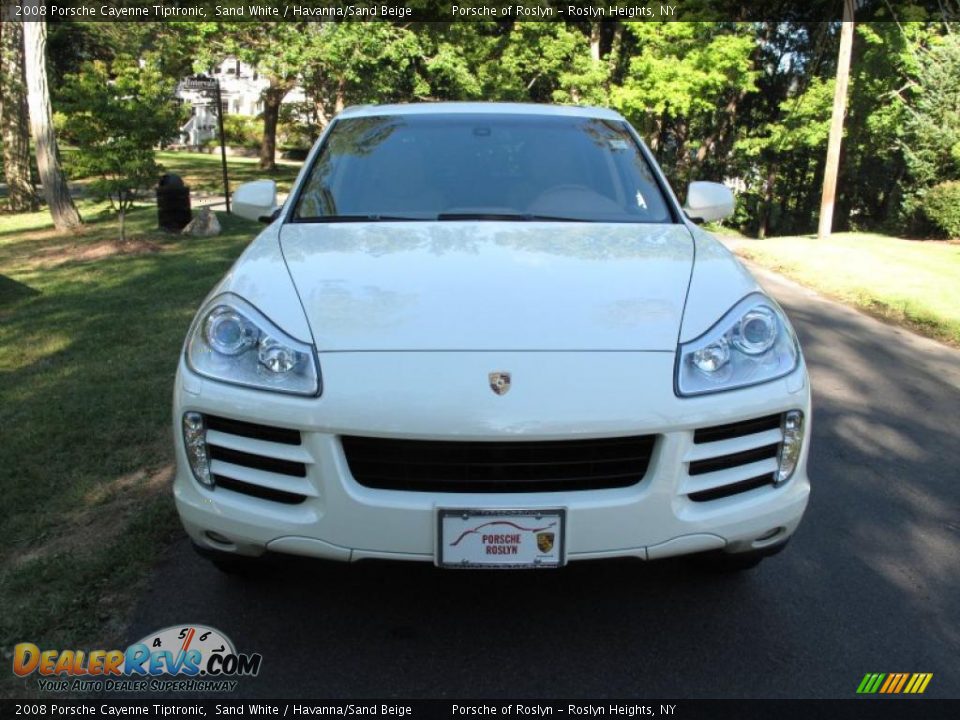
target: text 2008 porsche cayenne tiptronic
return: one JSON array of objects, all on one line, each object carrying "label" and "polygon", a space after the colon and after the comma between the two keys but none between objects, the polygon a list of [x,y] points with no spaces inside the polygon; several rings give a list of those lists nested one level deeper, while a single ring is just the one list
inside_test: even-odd
[{"label": "text 2008 porsche cayenne tiptronic", "polygon": [[425,104],[347,109],[334,120],[313,149],[286,203],[278,210],[272,181],[251,182],[234,193],[235,213],[271,221],[204,301],[188,333],[177,376],[174,403],[177,470],[174,491],[181,520],[196,546],[224,568],[274,552],[353,562],[370,558],[433,562],[443,567],[546,568],[581,560],[627,556],[648,559],[703,552],[724,567],[748,567],[784,546],[802,518],[810,494],[806,466],[810,425],[810,388],[802,355],[787,316],[735,259],[694,221],[717,219],[731,212],[734,199],[721,184],[692,182],[682,209],[648,150],[622,116],[606,109],[493,104]]}]

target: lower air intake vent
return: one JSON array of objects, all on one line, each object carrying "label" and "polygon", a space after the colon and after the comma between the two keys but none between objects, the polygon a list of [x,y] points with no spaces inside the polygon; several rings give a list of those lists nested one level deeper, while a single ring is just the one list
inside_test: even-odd
[{"label": "lower air intake vent", "polygon": [[212,477],[217,488],[261,499],[284,504],[299,504],[316,493],[307,477],[312,458],[302,444],[301,433],[296,430],[263,425],[213,416],[205,416],[206,437]]},{"label": "lower air intake vent", "polygon": [[783,435],[782,427],[783,415],[777,414],[727,424],[698,429],[694,432],[694,443],[686,458],[689,462],[688,476],[683,485],[683,492],[694,502],[711,501],[775,484]]},{"label": "lower air intake vent", "polygon": [[617,488],[638,484],[646,473],[654,446],[655,435],[629,437],[563,441],[498,441],[494,442],[405,440],[347,436],[340,438],[353,477],[361,485],[379,489],[444,492],[539,492]]},{"label": "lower air intake vent", "polygon": [[281,491],[258,485],[235,480],[221,475],[214,475],[215,484],[219,487],[250,496],[285,504],[300,504],[306,499],[303,495]]}]

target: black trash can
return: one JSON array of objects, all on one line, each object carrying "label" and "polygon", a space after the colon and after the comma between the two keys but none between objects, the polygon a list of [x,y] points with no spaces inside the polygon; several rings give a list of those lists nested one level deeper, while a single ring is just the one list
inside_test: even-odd
[{"label": "black trash can", "polygon": [[156,190],[158,214],[158,224],[160,228],[174,232],[179,232],[192,220],[189,189],[178,175],[172,174],[165,174],[160,179]]}]

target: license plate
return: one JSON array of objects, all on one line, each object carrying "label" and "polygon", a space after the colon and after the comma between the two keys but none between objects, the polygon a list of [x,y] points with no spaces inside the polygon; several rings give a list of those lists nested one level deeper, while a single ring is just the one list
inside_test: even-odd
[{"label": "license plate", "polygon": [[564,509],[532,510],[506,510],[452,509],[442,508],[438,512],[437,564],[442,567],[477,568],[543,568],[558,567],[564,564],[565,514]]}]

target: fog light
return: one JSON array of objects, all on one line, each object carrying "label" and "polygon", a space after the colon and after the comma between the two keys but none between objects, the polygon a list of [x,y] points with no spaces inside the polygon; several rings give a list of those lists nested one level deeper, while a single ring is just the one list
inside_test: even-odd
[{"label": "fog light", "polygon": [[802,448],[804,425],[804,415],[798,409],[785,413],[782,423],[783,440],[779,451],[779,466],[775,485],[779,486],[787,482],[792,476],[798,463]]},{"label": "fog light", "polygon": [[779,535],[784,529],[783,527],[777,527],[770,530],[754,540],[754,543],[764,542],[765,541],[770,540]]},{"label": "fog light", "polygon": [[220,534],[213,531],[206,531],[206,535],[208,539],[216,543],[224,545],[232,545],[230,539]]},{"label": "fog light", "polygon": [[214,484],[209,467],[209,458],[205,436],[206,430],[202,414],[194,412],[189,412],[184,414],[182,422],[185,450],[193,475],[198,482],[208,488],[213,488]]}]

